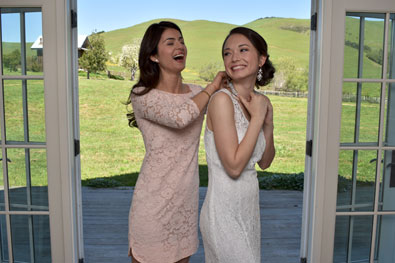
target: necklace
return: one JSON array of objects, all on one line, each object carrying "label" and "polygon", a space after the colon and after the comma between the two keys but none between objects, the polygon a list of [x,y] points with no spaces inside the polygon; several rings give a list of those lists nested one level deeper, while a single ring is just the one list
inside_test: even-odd
[{"label": "necklace", "polygon": [[230,89],[232,94],[237,97],[238,95],[238,93],[234,87],[232,83],[233,82],[228,82],[228,85]]}]

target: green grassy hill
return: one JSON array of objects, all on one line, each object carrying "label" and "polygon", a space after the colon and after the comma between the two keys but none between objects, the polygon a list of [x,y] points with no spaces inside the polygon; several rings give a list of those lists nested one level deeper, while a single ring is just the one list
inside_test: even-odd
[{"label": "green grassy hill", "polygon": [[[183,33],[188,49],[187,70],[196,72],[204,65],[211,62],[217,62],[222,63],[221,50],[223,41],[229,31],[238,25],[202,20],[186,21],[165,18],[150,21],[130,27],[103,33],[107,50],[113,54],[119,54],[123,45],[131,43],[133,39],[142,38],[146,28],[151,24],[163,20],[167,20],[172,21],[179,25]],[[267,18],[265,19],[259,19],[245,25],[243,25],[255,30],[263,36],[267,40],[269,47],[269,53],[274,62],[280,57],[288,56],[293,57],[300,67],[307,67],[309,54],[309,36],[308,31],[300,33],[288,29],[293,27],[300,26],[304,28],[309,27],[309,20],[305,19]]]},{"label": "green grassy hill", "polygon": [[[7,54],[12,52],[13,51],[17,49],[20,50],[21,45],[19,44],[21,43],[9,42],[3,42],[3,54]],[[33,42],[27,42],[26,44],[26,48],[27,56],[32,56],[36,55],[37,51],[30,48],[33,44]]]}]

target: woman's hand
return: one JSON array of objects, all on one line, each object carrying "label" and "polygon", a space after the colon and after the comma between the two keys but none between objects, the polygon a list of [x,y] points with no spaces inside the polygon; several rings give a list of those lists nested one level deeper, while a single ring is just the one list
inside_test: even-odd
[{"label": "woman's hand", "polygon": [[219,71],[212,82],[211,83],[207,85],[206,90],[210,90],[209,91],[211,95],[218,90],[226,86],[227,75],[225,71]]},{"label": "woman's hand", "polygon": [[266,117],[269,111],[269,106],[270,102],[268,98],[266,96],[252,92],[250,94],[250,99],[248,100],[241,96],[237,96],[246,109],[250,115],[252,120],[252,118],[257,119],[263,123],[266,122]]}]

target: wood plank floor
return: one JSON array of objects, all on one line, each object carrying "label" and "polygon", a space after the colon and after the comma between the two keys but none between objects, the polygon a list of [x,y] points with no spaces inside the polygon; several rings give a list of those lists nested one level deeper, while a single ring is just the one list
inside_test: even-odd
[{"label": "wood plank floor", "polygon": [[[128,216],[130,204],[133,192],[133,188],[127,187],[107,189],[100,189],[84,187],[82,188],[85,258],[85,263],[130,263],[130,259],[127,257],[128,243],[127,232],[128,234]],[[299,256],[302,210],[302,205],[303,193],[298,191],[270,191],[260,190],[260,197],[261,218],[262,238],[262,262],[267,263],[295,263],[300,262]],[[191,257],[190,263],[204,263],[204,252],[200,234],[199,232],[200,244],[198,252]],[[207,188],[200,188],[199,210],[203,202]]]}]

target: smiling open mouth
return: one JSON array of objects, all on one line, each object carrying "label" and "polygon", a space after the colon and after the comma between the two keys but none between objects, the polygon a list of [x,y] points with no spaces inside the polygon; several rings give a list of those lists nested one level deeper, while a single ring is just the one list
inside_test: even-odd
[{"label": "smiling open mouth", "polygon": [[185,59],[184,58],[184,54],[179,54],[173,57],[176,61],[178,61]]}]

